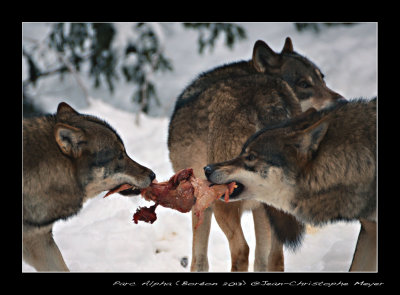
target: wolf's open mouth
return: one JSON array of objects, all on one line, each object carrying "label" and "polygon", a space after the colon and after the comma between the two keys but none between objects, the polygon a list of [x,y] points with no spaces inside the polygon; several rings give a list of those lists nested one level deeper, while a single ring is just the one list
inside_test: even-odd
[{"label": "wolf's open mouth", "polygon": [[244,189],[244,185],[239,182],[235,181],[236,185],[235,189],[234,190],[229,196],[230,199],[234,199],[239,195],[241,194]]},{"label": "wolf's open mouth", "polygon": [[104,198],[110,195],[115,193],[119,193],[125,196],[130,195],[136,195],[140,194],[141,190],[138,188],[130,184],[125,183],[117,186],[110,190],[104,197]]},{"label": "wolf's open mouth", "polygon": [[130,188],[125,190],[119,191],[119,194],[126,196],[133,195],[139,195],[141,193],[141,189],[138,188],[133,186],[133,187]]},{"label": "wolf's open mouth", "polygon": [[[229,199],[234,199],[239,195],[241,194],[244,189],[244,185],[239,182],[235,181],[232,181],[225,184],[228,184],[234,182],[235,182],[235,187],[233,191],[229,196]],[[225,199],[225,195],[222,195],[220,198],[220,200],[224,200]],[[211,186],[215,185],[215,183],[213,183],[209,186]]]}]

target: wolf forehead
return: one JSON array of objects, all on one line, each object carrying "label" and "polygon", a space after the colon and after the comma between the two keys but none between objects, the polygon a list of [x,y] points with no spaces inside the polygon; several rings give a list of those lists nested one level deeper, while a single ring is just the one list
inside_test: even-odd
[{"label": "wolf forehead", "polygon": [[268,143],[268,139],[274,136],[280,136],[284,135],[287,131],[286,129],[288,122],[284,121],[277,124],[274,124],[270,126],[268,126],[258,131],[249,137],[242,147],[241,155],[242,155],[246,153],[255,148],[259,147],[265,150],[266,146],[265,143]]},{"label": "wolf forehead", "polygon": [[71,118],[59,120],[56,120],[61,123],[65,123],[73,125],[73,126],[81,128],[87,131],[90,131],[90,126],[88,126],[87,122],[95,123],[96,124],[100,127],[108,129],[112,133],[116,136],[117,140],[124,146],[122,139],[116,130],[107,122],[103,119],[100,118],[93,115],[84,114],[78,113],[78,116],[75,116]]}]

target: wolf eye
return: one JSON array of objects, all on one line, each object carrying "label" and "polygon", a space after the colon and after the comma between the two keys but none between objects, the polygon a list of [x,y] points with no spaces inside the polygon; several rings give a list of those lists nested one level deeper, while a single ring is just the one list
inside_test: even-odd
[{"label": "wolf eye", "polygon": [[253,154],[249,154],[245,159],[248,161],[254,161],[256,158],[257,157]]},{"label": "wolf eye", "polygon": [[308,88],[312,86],[311,84],[305,81],[300,81],[298,85],[303,88]]}]

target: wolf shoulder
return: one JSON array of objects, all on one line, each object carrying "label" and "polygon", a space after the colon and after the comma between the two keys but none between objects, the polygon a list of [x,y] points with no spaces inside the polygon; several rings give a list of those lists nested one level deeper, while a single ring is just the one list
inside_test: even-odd
[{"label": "wolf shoulder", "polygon": [[328,115],[328,121],[331,128],[327,129],[332,135],[326,138],[332,138],[332,140],[337,140],[337,144],[347,144],[351,142],[357,143],[369,148],[375,153],[376,149],[376,142],[377,110],[376,106],[377,102],[377,98],[369,99],[363,99],[361,98],[352,100],[333,110]]}]

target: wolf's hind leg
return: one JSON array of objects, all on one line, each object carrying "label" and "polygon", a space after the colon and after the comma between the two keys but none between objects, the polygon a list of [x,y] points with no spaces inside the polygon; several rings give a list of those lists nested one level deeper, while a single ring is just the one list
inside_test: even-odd
[{"label": "wolf's hind leg", "polygon": [[192,232],[193,236],[192,241],[192,255],[191,270],[192,272],[199,271],[208,271],[209,267],[207,254],[208,248],[208,244],[211,224],[212,212],[211,206],[204,211],[204,217],[203,221],[196,230],[195,227],[198,221],[198,217],[194,214],[192,209]]},{"label": "wolf's hind leg", "polygon": [[350,271],[377,271],[376,264],[376,222],[370,221],[364,219],[360,219],[361,227],[357,243],[352,262],[350,269]]},{"label": "wolf's hind leg", "polygon": [[228,240],[231,254],[231,271],[248,271],[248,265],[249,247],[245,239],[240,222],[241,218],[241,206],[240,202],[229,203],[227,204],[220,201],[214,202],[214,215],[218,224],[223,231],[226,236]]},{"label": "wolf's hind leg", "polygon": [[269,220],[262,205],[252,210],[255,230],[256,244],[255,252],[254,271],[284,271],[284,266],[283,245],[277,238],[272,228]]},{"label": "wolf's hind leg", "polygon": [[23,241],[23,257],[25,261],[31,265],[38,271],[70,271],[66,265],[59,249],[54,241],[52,234],[52,226],[48,227],[37,229],[33,229],[29,231],[24,230]]}]

